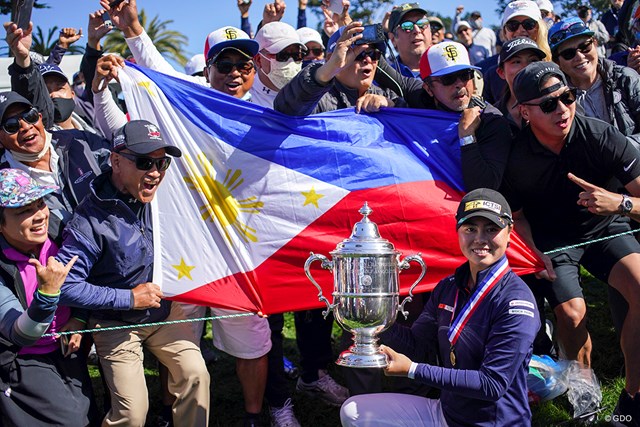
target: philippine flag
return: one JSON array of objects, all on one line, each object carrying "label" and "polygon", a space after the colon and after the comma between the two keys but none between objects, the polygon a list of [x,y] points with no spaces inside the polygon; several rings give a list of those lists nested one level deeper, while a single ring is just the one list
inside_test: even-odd
[{"label": "philippine flag", "polygon": [[[465,261],[458,247],[454,214],[463,193],[457,133],[457,115],[435,111],[391,108],[376,114],[355,114],[353,108],[304,118],[291,117],[228,96],[205,87],[130,64],[119,74],[131,119],[146,119],[158,125],[165,139],[182,150],[184,155],[171,165],[154,201],[155,282],[162,286],[164,294],[180,301],[266,314],[321,307],[315,287],[306,278],[303,267],[311,251],[326,255],[351,234],[352,226],[363,218],[357,211],[367,202],[373,212],[368,218],[379,226],[380,235],[391,242],[404,256],[420,252],[427,266],[427,275],[415,291],[427,291]],[[508,252],[511,267],[519,274],[537,271],[541,264],[516,236]],[[334,277],[316,263],[313,273],[330,302]],[[401,292],[406,293],[421,269],[414,267],[400,274]]]}]

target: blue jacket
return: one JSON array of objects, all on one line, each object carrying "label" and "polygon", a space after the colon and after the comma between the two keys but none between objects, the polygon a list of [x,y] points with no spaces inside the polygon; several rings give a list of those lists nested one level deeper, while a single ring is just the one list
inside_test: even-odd
[{"label": "blue jacket", "polygon": [[[533,295],[525,283],[510,270],[485,298],[469,319],[455,346],[456,366],[452,366],[450,359],[450,345],[447,334],[451,324],[453,307],[457,316],[471,295],[466,287],[470,272],[467,263],[457,269],[454,275],[444,279],[438,284],[423,311],[411,328],[395,325],[381,336],[385,344],[415,360],[425,354],[428,348],[437,348],[441,366],[419,364],[415,372],[415,380],[441,389],[441,401],[443,412],[449,426],[529,426],[531,421],[526,380],[533,342],[540,325],[539,314]],[[495,269],[495,265],[478,273],[477,283]],[[453,303],[459,292],[457,305]]]},{"label": "blue jacket", "polygon": [[152,281],[154,256],[153,239],[151,228],[149,206],[146,211],[149,215],[140,220],[124,202],[118,199],[103,199],[98,196],[99,189],[108,184],[111,176],[110,170],[97,177],[91,184],[91,192],[76,209],[73,217],[63,232],[63,245],[56,257],[66,264],[75,254],[79,257],[67,277],[62,289],[61,304],[91,310],[93,318],[123,321],[131,323],[145,323],[163,320],[168,316],[171,302],[163,300],[161,307],[157,309],[141,310],[133,310],[133,295],[131,290],[140,284]]}]

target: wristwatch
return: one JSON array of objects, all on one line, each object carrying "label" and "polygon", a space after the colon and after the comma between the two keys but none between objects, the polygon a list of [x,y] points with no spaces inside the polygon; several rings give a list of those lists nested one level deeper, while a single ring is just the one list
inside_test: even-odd
[{"label": "wristwatch", "polygon": [[472,144],[476,142],[476,139],[474,135],[470,135],[462,137],[459,139],[459,143],[460,147],[461,147]]},{"label": "wristwatch", "polygon": [[626,195],[622,195],[622,200],[619,206],[619,211],[622,215],[626,215],[628,214],[632,211],[633,207],[633,203],[630,198],[630,197]]}]

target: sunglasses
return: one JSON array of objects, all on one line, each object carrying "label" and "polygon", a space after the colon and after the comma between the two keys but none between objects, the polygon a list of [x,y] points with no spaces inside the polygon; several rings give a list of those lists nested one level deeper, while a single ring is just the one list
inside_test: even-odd
[{"label": "sunglasses", "polygon": [[370,58],[373,61],[377,61],[380,59],[381,55],[381,51],[377,49],[374,49],[370,50],[366,50],[360,53],[355,59],[357,61],[364,61],[366,57]]},{"label": "sunglasses", "polygon": [[423,18],[415,22],[410,21],[406,21],[399,24],[400,29],[408,33],[414,30],[415,26],[416,27],[421,31],[425,29],[426,27],[430,25],[430,24],[428,20]]},{"label": "sunglasses", "polygon": [[464,84],[465,83],[474,78],[475,73],[473,69],[467,69],[459,72],[448,74],[437,78],[431,79],[439,82],[444,86],[450,86],[454,84],[457,80],[461,80]]},{"label": "sunglasses", "polygon": [[576,88],[573,88],[566,91],[560,95],[556,97],[549,98],[537,104],[529,103],[522,104],[527,105],[539,106],[542,112],[546,114],[552,113],[556,110],[558,106],[558,102],[562,102],[566,106],[573,104],[576,100]]},{"label": "sunglasses", "polygon": [[505,27],[508,31],[513,32],[517,31],[521,25],[525,30],[530,31],[536,28],[539,23],[535,20],[530,18],[523,21],[511,20],[506,23]]},{"label": "sunglasses", "polygon": [[291,58],[296,62],[301,62],[305,56],[305,52],[302,50],[298,50],[300,51],[292,52],[288,52],[282,51],[274,55],[277,62],[286,62]]},{"label": "sunglasses", "polygon": [[23,120],[29,124],[34,125],[39,121],[40,117],[38,110],[36,108],[32,108],[27,111],[17,115],[7,118],[1,125],[2,128],[7,134],[12,135],[17,133],[21,127],[20,120]]},{"label": "sunglasses", "polygon": [[434,33],[439,31],[442,30],[443,26],[436,22],[431,22],[429,23],[431,31],[434,32]]},{"label": "sunglasses", "polygon": [[566,60],[572,60],[576,55],[579,50],[582,54],[587,54],[591,50],[594,40],[591,38],[576,46],[578,47],[573,48],[569,48],[557,53],[557,54]]},{"label": "sunglasses", "polygon": [[555,45],[561,42],[567,38],[572,35],[579,34],[589,30],[583,22],[576,22],[567,28],[563,30],[558,31],[553,34],[549,36],[549,41],[551,45]]},{"label": "sunglasses", "polygon": [[155,166],[157,170],[161,172],[167,170],[172,161],[171,157],[154,158],[146,156],[142,156],[120,152],[116,153],[134,162],[136,167],[138,170],[147,171],[151,170]]},{"label": "sunglasses", "polygon": [[322,55],[324,53],[324,49],[320,48],[312,48],[307,50],[313,55],[313,56],[318,57]]},{"label": "sunglasses", "polygon": [[220,74],[230,74],[235,67],[242,75],[247,75],[253,70],[254,66],[252,62],[248,61],[239,62],[234,62],[221,60],[212,63]]}]

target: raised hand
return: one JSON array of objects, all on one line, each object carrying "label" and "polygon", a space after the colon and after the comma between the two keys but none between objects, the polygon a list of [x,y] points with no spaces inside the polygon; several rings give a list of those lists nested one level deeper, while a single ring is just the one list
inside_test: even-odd
[{"label": "raised hand", "polygon": [[272,3],[267,3],[263,11],[263,25],[272,22],[280,21],[282,19],[286,6],[285,2],[282,0],[276,0]]},{"label": "raised hand", "polygon": [[88,42],[89,46],[97,50],[100,50],[100,40],[113,29],[111,26],[107,26],[103,20],[103,15],[108,12],[104,9],[101,9],[89,14],[89,18],[87,34],[88,36]]},{"label": "raised hand", "polygon": [[29,27],[26,31],[20,28],[14,22],[6,22],[4,25],[6,32],[5,40],[15,59],[17,65],[23,68],[27,68],[31,64],[29,53],[32,43],[32,39],[33,23],[30,23]]},{"label": "raised hand", "polygon": [[136,0],[126,0],[113,8],[109,6],[109,0],[100,0],[100,6],[109,13],[111,20],[114,26],[122,31],[124,36],[128,38],[139,36],[143,31],[138,18],[138,13]]},{"label": "raised hand", "polygon": [[62,28],[59,34],[58,45],[64,49],[68,49],[70,45],[74,43],[82,37],[82,29],[77,30],[73,28]]},{"label": "raised hand", "polygon": [[79,256],[75,256],[65,265],[58,261],[53,257],[49,257],[47,261],[47,265],[43,266],[36,258],[29,259],[29,263],[35,267],[38,284],[38,290],[42,292],[42,293],[54,295],[58,293],[67,276],[68,273]]},{"label": "raised hand", "polygon": [[239,10],[241,14],[241,17],[246,18],[248,17],[250,7],[252,3],[252,0],[245,2],[245,0],[237,0],[237,5]]}]

